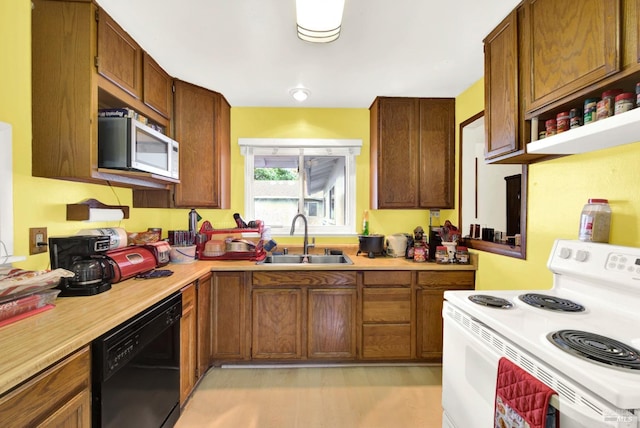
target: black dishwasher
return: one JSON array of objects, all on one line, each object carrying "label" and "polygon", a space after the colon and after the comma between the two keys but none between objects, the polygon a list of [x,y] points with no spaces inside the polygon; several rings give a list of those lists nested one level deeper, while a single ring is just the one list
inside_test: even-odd
[{"label": "black dishwasher", "polygon": [[182,314],[182,298],[180,293],[176,293],[118,326],[95,340],[92,345],[93,369],[92,373],[93,383],[93,427],[100,428],[114,427],[159,428],[173,427],[180,414],[179,399],[180,377],[180,325],[179,321]]}]

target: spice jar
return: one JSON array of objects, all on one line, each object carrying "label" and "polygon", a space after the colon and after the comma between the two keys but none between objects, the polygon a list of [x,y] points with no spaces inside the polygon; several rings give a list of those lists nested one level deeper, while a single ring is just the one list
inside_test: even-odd
[{"label": "spice jar", "polygon": [[435,255],[435,259],[436,263],[441,264],[445,264],[449,263],[448,254],[448,252],[446,246],[437,246],[436,249]]},{"label": "spice jar", "polygon": [[631,93],[623,93],[616,96],[615,101],[615,115],[628,111],[634,108],[634,98],[635,94]]},{"label": "spice jar", "polygon": [[596,121],[596,112],[597,104],[600,98],[590,98],[585,100],[584,105],[584,110],[583,122],[585,125],[592,122]]},{"label": "spice jar", "polygon": [[582,114],[580,109],[578,108],[572,108],[569,113],[570,129],[574,129],[579,127],[582,126]]},{"label": "spice jar", "polygon": [[420,243],[416,243],[414,249],[413,256],[414,262],[425,262],[427,259],[427,247]]},{"label": "spice jar", "polygon": [[462,246],[458,246],[457,249],[456,253],[456,257],[457,263],[462,264],[469,264],[469,253],[467,247]]},{"label": "spice jar", "polygon": [[636,104],[639,108],[640,107],[640,82],[636,84]]},{"label": "spice jar", "polygon": [[613,116],[615,111],[615,97],[623,92],[622,89],[614,89],[603,92],[602,96],[602,100],[597,103],[597,120],[599,120]]},{"label": "spice jar", "polygon": [[583,208],[581,215],[579,233],[579,239],[582,241],[608,243],[609,239],[610,224],[611,218],[611,210],[607,199],[589,199],[587,204]]},{"label": "spice jar", "polygon": [[556,123],[557,133],[559,133],[564,132],[569,130],[570,123],[569,121],[570,119],[570,115],[568,111],[558,113],[556,117]]},{"label": "spice jar", "polygon": [[548,137],[556,134],[557,132],[557,126],[556,119],[550,119],[545,122],[546,133],[546,137]]}]

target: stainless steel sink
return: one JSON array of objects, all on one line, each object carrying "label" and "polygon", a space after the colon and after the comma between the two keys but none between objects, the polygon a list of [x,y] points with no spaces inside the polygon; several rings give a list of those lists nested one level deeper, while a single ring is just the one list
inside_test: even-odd
[{"label": "stainless steel sink", "polygon": [[349,265],[353,264],[352,260],[346,255],[322,255],[314,254],[305,256],[301,254],[288,254],[284,255],[269,255],[262,261],[257,264],[299,265],[308,264],[337,265]]}]

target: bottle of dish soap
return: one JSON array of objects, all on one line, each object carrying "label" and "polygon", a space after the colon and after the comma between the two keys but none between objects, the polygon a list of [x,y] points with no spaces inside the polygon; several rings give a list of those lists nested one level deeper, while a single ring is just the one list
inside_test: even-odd
[{"label": "bottle of dish soap", "polygon": [[363,216],[363,230],[362,235],[364,236],[368,236],[369,234],[369,225],[368,214],[368,210],[365,210]]}]

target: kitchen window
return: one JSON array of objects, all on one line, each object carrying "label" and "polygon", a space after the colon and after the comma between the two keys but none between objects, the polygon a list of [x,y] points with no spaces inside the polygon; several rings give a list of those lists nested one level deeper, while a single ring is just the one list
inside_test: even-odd
[{"label": "kitchen window", "polygon": [[[307,216],[309,234],[318,235],[352,235],[356,233],[355,196],[355,156],[360,153],[362,140],[307,139],[257,139],[241,138],[238,143],[245,158],[245,213],[243,217],[248,220],[257,219],[263,220],[265,225],[271,227],[273,235],[289,235],[293,217],[300,212]],[[298,226],[295,234],[303,233],[303,228]]]}]

